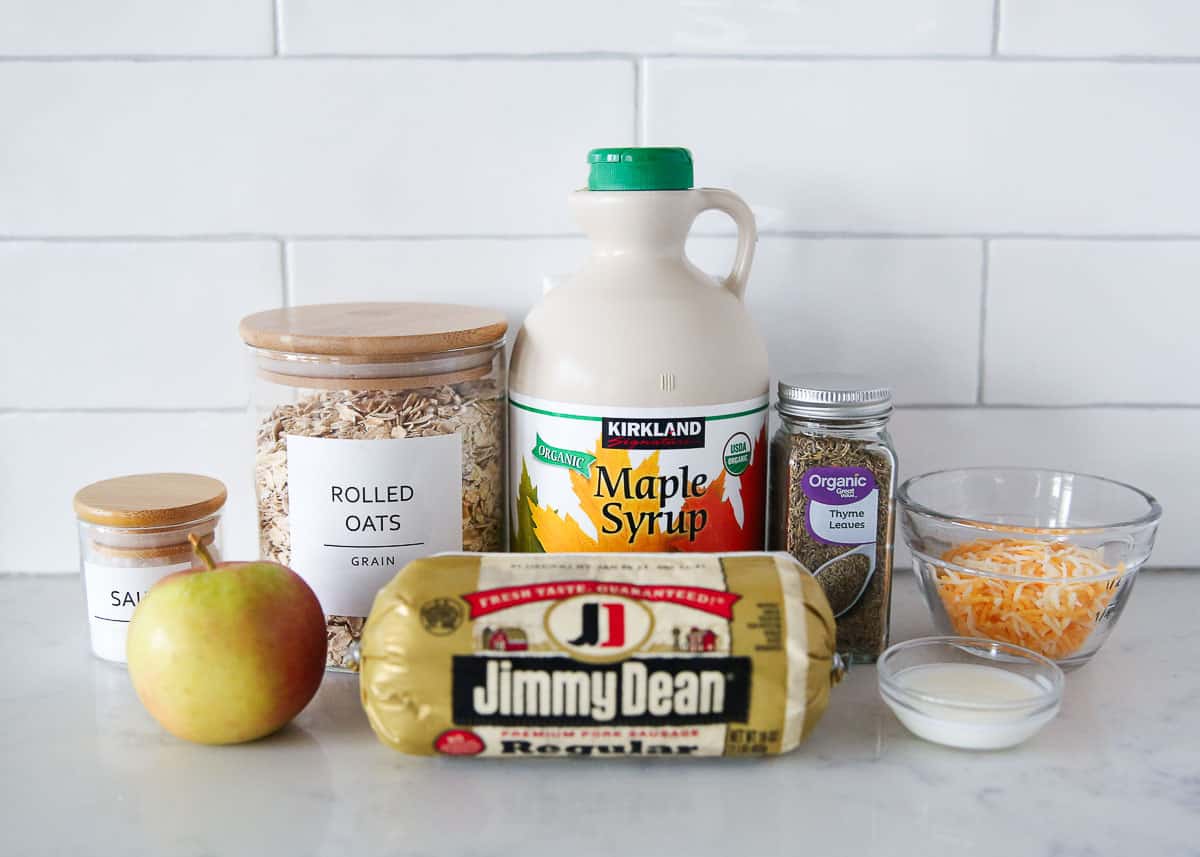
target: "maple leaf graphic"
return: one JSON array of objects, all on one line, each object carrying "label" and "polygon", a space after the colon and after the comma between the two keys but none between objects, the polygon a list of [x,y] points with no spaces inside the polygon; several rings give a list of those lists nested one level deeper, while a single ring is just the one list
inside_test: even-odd
[{"label": "maple leaf graphic", "polygon": [[[569,475],[573,492],[578,499],[583,513],[596,529],[597,537],[592,539],[569,513],[562,516],[548,506],[542,507],[531,501],[529,506],[537,538],[546,552],[621,552],[630,551],[659,552],[667,550],[667,536],[657,530],[653,533],[640,533],[631,544],[625,529],[615,535],[603,533],[605,524],[612,525],[603,515],[603,506],[613,501],[604,496],[598,497],[599,469],[604,467],[612,479],[624,468],[633,467],[628,450],[603,448],[599,439],[595,447],[596,458],[586,478],[572,470]],[[656,499],[620,498],[621,511],[639,517],[643,512],[656,513],[661,509]],[[631,471],[630,484],[643,477],[659,475],[659,454],[657,450]]]},{"label": "maple leaf graphic", "polygon": [[535,533],[530,508],[538,504],[538,491],[532,485],[525,462],[522,459],[521,476],[519,483],[517,505],[514,524],[511,534],[511,548],[514,552],[541,553],[543,549]]},{"label": "maple leaf graphic", "polygon": [[710,483],[707,491],[702,496],[689,498],[683,505],[683,512],[704,510],[707,514],[707,524],[691,541],[684,535],[673,535],[669,541],[667,550],[691,552],[715,552],[741,550],[762,550],[764,546],[765,528],[765,488],[766,430],[765,425],[753,447],[750,464],[730,489],[739,494],[743,520],[739,523],[732,497],[726,498],[726,471],[722,470]]},{"label": "maple leaf graphic", "polygon": [[[740,550],[762,550],[764,545],[766,472],[766,430],[764,426],[753,448],[749,467],[727,487],[732,495],[727,498],[726,471],[722,470],[708,485],[703,495],[689,498],[683,505],[681,514],[702,511],[706,513],[705,526],[691,541],[685,534],[667,535],[658,528],[653,532],[640,532],[631,544],[625,529],[616,534],[604,534],[604,526],[612,524],[603,514],[604,505],[613,501],[606,496],[599,497],[599,468],[604,467],[612,480],[622,469],[632,467],[628,449],[604,449],[598,439],[595,448],[596,460],[586,477],[574,472],[569,473],[572,489],[584,514],[596,530],[597,536],[591,537],[571,514],[560,514],[549,506],[538,506],[535,494],[526,501],[537,540],[546,552],[653,552],[668,551],[713,552]],[[661,510],[657,499],[619,498],[621,511],[640,519],[643,513],[655,514]],[[656,451],[631,470],[629,482],[633,485],[639,478],[660,476],[659,455]],[[742,521],[738,521],[736,505],[740,505]]]}]

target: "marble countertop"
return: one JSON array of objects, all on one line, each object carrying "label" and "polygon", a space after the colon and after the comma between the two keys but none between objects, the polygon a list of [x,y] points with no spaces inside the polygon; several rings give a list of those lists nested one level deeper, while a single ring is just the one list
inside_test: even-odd
[{"label": "marble countertop", "polygon": [[[1029,743],[1012,751],[972,753],[933,746],[909,735],[878,699],[874,667],[857,667],[839,688],[811,739],[793,754],[768,760],[502,762],[403,757],[377,743],[359,707],[354,676],[330,675],[309,708],[287,730],[255,744],[219,748],[188,745],[164,733],[138,705],[125,671],[88,655],[81,587],[74,577],[0,577],[3,649],[11,654],[0,696],[0,745],[4,759],[0,852],[9,855],[351,855],[561,855],[817,855],[1028,856],[1200,855],[1200,572],[1144,573],[1115,633],[1090,665],[1069,676],[1062,715]],[[930,633],[929,620],[909,574],[898,578],[893,637],[903,639]]]}]

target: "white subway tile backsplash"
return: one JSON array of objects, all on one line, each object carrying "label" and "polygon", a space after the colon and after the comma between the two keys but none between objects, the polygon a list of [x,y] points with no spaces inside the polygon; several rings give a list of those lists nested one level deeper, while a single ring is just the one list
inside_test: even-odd
[{"label": "white subway tile backsplash", "polygon": [[1200,5],[1193,0],[1104,0],[1082,3],[1077,0],[1001,0],[1000,52],[1022,55],[1053,56],[1163,56],[1200,57]]},{"label": "white subway tile backsplash", "polygon": [[802,3],[744,0],[734,3],[681,3],[676,0],[617,0],[593,9],[557,0],[515,0],[499,4],[451,0],[424,6],[376,0],[363,0],[350,4],[336,0],[282,0],[283,50],[290,53],[394,53],[409,54],[630,52],[642,53],[783,54],[987,54],[990,43],[992,0],[808,0]]},{"label": "white subway tile backsplash", "polygon": [[252,479],[254,450],[253,427],[249,413],[219,414],[58,413],[54,414],[0,414],[0,572],[72,571],[78,567],[77,538],[71,500],[76,490],[96,480],[132,473],[173,471],[196,472],[224,480],[230,496],[222,523],[226,556],[244,560],[258,555]]},{"label": "white subway tile backsplash", "polygon": [[633,65],[628,61],[546,62],[490,62],[289,60],[285,61],[18,63],[0,63],[0,116],[20,117],[19,132],[0,136],[0,233],[16,235],[504,233],[557,232],[569,228],[562,194],[585,183],[587,149],[633,142]]},{"label": "white subway tile backsplash", "polygon": [[[1193,168],[1200,135],[1200,5],[1186,0],[842,0],[695,2],[614,0],[601,8],[543,0],[485,4],[314,0],[0,1],[0,571],[72,570],[77,563],[70,494],[92,479],[152,469],[193,469],[227,479],[232,496],[225,527],[231,556],[255,556],[251,419],[239,413],[250,385],[235,327],[241,315],[286,301],[437,300],[498,306],[516,329],[547,283],[577,271],[589,249],[567,214],[566,195],[586,182],[588,148],[617,145],[687,145],[695,153],[697,185],[730,187],[751,202],[763,230],[746,302],[767,337],[775,378],[833,369],[879,375],[895,386],[901,475],[961,464],[1045,464],[1112,475],[1160,495],[1167,514],[1153,565],[1200,565],[1188,528],[1200,503],[1195,437],[1200,433],[1200,346],[1189,325],[1200,305],[1200,170]],[[688,251],[702,269],[722,275],[733,256],[728,219],[702,215]]]},{"label": "white subway tile backsplash", "polygon": [[1069,404],[1116,403],[1200,404],[1200,340],[1195,333],[1196,288],[1200,283],[1200,242],[993,241],[990,254],[984,389],[985,402],[998,403]]},{"label": "white subway tile backsplash", "polygon": [[[1200,505],[1196,442],[1200,434],[1200,409],[1131,410],[1127,409],[994,409],[900,410],[891,421],[903,479],[932,470],[968,466],[1005,465],[1047,467],[1096,474],[1131,484],[1157,497],[1164,511],[1157,544],[1149,563],[1156,567],[1194,565],[1200,560],[1194,541],[1196,515]],[[910,556],[906,549],[898,551],[897,564],[910,565]],[[897,546],[903,541],[897,532]]]},{"label": "white subway tile backsplash", "polygon": [[[567,276],[580,267],[588,252],[588,242],[581,238],[508,241],[491,239],[375,241],[327,241],[299,242],[289,245],[293,304],[303,304],[342,301],[428,301],[488,305],[504,311],[510,320],[510,341],[532,305],[540,299],[546,278]],[[555,202],[565,207],[565,200],[560,196]]]},{"label": "white subway tile backsplash", "polygon": [[77,0],[0,0],[0,56],[89,55],[271,55],[275,49],[272,0],[207,0],[193,3],[186,0],[105,0],[101,2],[81,2]]},{"label": "white subway tile backsplash", "polygon": [[279,246],[275,242],[127,243],[0,242],[0,288],[4,294],[0,325],[0,408],[45,409],[80,408],[211,408],[245,406],[249,393],[237,323],[246,314],[279,305],[283,297]]},{"label": "white subway tile backsplash", "polygon": [[647,62],[644,122],[649,145],[685,144],[694,148],[699,183],[731,187],[746,196],[759,213],[762,229],[961,233],[1200,233],[1200,172],[1193,168],[1200,123],[1195,94],[1200,88],[1200,66],[1181,64],[852,61],[791,62],[663,60]]},{"label": "white subway tile backsplash", "polygon": [[[894,384],[898,401],[906,403],[973,403],[976,398],[981,255],[980,242],[961,240],[808,240],[771,236],[760,239],[746,302],[769,343],[774,377],[794,377],[807,372],[837,370],[875,374]],[[508,240],[298,242],[290,247],[294,303],[302,304],[344,300],[430,300],[493,305],[510,316],[510,339],[542,292],[544,280],[570,274],[579,268],[589,252],[585,239],[510,241]],[[726,273],[733,239],[699,237],[689,244],[689,256],[703,269],[715,275]]]},{"label": "white subway tile backsplash", "polygon": [[[981,254],[980,242],[965,240],[808,240],[776,236],[760,237],[745,300],[769,343],[773,378],[789,379],[824,370],[872,375],[892,385],[898,403],[974,404],[977,390]],[[701,238],[692,240],[689,250],[702,269],[723,275],[732,256],[732,238]]]}]

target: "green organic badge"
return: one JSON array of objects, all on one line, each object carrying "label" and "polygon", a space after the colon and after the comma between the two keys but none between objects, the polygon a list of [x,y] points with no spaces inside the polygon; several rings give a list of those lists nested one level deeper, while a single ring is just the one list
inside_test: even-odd
[{"label": "green organic badge", "polygon": [[751,454],[751,438],[745,433],[739,432],[732,435],[726,442],[723,452],[723,461],[725,469],[733,476],[739,476],[749,468]]},{"label": "green organic badge", "polygon": [[595,462],[596,456],[584,452],[560,448],[546,443],[538,434],[532,453],[534,458],[548,465],[568,468],[585,477],[589,477],[591,465]]}]

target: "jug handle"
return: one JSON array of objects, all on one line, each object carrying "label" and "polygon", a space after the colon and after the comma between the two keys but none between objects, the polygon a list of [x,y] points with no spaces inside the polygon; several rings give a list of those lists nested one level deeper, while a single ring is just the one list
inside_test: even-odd
[{"label": "jug handle", "polygon": [[712,188],[701,188],[696,190],[699,195],[700,205],[696,215],[708,210],[716,210],[727,214],[734,222],[737,228],[737,248],[731,273],[720,282],[739,300],[743,299],[754,255],[757,238],[756,221],[750,208],[738,195],[728,190]]}]

